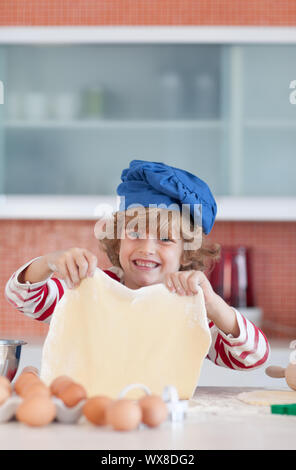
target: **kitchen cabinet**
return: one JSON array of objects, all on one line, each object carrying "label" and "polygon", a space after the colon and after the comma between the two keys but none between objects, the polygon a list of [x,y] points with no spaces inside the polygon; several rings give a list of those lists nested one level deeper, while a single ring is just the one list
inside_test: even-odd
[{"label": "kitchen cabinet", "polygon": [[0,148],[0,164],[1,168],[0,191],[1,195],[63,195],[74,196],[114,195],[122,170],[133,159],[156,160],[184,168],[206,180],[217,197],[282,197],[295,198],[296,107],[290,100],[290,84],[295,78],[296,46],[293,42],[262,44],[225,43],[221,40],[202,43],[195,42],[137,43],[136,38],[131,43],[106,42],[70,43],[38,43],[38,38],[31,42],[2,44],[0,48],[0,74],[4,84],[5,102],[1,109]]},{"label": "kitchen cabinet", "polygon": [[[107,45],[43,46],[26,46],[10,46],[1,51],[6,57],[6,92],[4,129],[5,141],[3,160],[5,168],[4,194],[113,194],[120,178],[121,170],[134,158],[163,161],[201,174],[224,193],[217,170],[223,162],[219,156],[223,126],[219,101],[220,63],[220,46],[144,45]],[[101,101],[101,106],[93,114],[91,106],[93,100]],[[80,104],[74,109],[76,101]]]},{"label": "kitchen cabinet", "polygon": [[296,106],[292,104],[290,84],[296,76],[294,64],[296,57],[296,47],[292,45],[281,46],[277,45],[269,46],[263,45],[239,47],[234,52],[237,69],[236,85],[237,93],[234,103],[235,108],[234,115],[236,121],[233,125],[237,140],[235,145],[233,141],[229,144],[236,153],[231,156],[234,170],[230,181],[233,193],[248,196],[296,196],[295,184],[296,164]]}]

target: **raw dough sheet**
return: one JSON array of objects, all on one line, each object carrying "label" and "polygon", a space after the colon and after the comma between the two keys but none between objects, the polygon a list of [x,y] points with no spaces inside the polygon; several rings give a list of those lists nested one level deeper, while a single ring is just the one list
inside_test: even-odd
[{"label": "raw dough sheet", "polygon": [[[82,280],[79,287],[73,290],[67,289],[55,309],[44,345],[42,355],[41,378],[48,384],[57,376],[66,374],[85,386],[89,396],[103,394],[116,398],[121,390],[127,385],[133,383],[141,383],[149,387],[152,393],[161,394],[165,385],[175,385],[181,399],[187,399],[192,396],[198,381],[203,361],[207,354],[211,343],[211,337],[207,319],[203,291],[198,286],[198,294],[194,296],[181,296],[172,293],[162,284],[152,285],[135,290],[129,289],[97,268],[93,277]],[[126,397],[137,398],[144,393],[134,388]]]},{"label": "raw dough sheet", "polygon": [[296,403],[296,391],[282,390],[255,390],[257,391],[246,392],[240,393],[237,398],[246,403],[253,405],[257,405],[266,406],[274,404],[283,404]]}]

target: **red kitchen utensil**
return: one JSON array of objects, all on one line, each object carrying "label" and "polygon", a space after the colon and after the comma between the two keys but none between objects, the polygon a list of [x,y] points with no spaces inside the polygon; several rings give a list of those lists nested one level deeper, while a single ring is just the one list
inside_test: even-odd
[{"label": "red kitchen utensil", "polygon": [[243,246],[223,246],[221,249],[221,257],[210,274],[209,279],[214,290],[219,295],[230,305],[234,307],[250,307],[254,306],[251,272],[250,248]]}]

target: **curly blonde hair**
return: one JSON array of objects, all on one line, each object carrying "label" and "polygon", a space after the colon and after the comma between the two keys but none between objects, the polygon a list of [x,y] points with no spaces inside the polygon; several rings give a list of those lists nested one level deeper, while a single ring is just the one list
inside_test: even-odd
[{"label": "curly blonde hair", "polygon": [[[205,235],[201,227],[194,227],[191,217],[189,224],[185,228],[185,224],[181,222],[179,227],[181,237],[185,243],[193,243],[193,249],[184,249],[181,259],[180,271],[191,270],[198,270],[211,272],[216,262],[220,259],[221,253],[221,246],[216,243],[207,243]],[[119,257],[120,245],[122,237],[120,235],[134,218],[134,213],[128,211],[118,211],[113,214],[108,224],[108,229],[104,237],[100,237],[100,243],[103,250],[105,252],[113,266],[122,268],[120,262]],[[166,228],[169,236],[174,238],[176,234],[176,223],[176,211],[166,211],[167,219],[161,219],[161,215],[164,209],[158,209],[144,208],[145,212],[144,216],[146,224],[150,227],[149,222],[151,215],[156,217],[156,222],[157,235],[159,238]],[[138,227],[137,222],[135,227]]]}]

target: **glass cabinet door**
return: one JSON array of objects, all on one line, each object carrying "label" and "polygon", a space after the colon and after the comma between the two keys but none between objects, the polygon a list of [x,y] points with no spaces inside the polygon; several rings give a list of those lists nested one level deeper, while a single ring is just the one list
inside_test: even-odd
[{"label": "glass cabinet door", "polygon": [[231,177],[230,194],[242,196],[296,196],[295,178],[296,172],[296,105],[292,104],[290,98],[291,90],[290,85],[292,81],[296,79],[296,45],[249,45],[247,46],[234,46],[230,48],[231,62],[231,76],[230,83],[232,87],[232,108],[230,113],[229,142],[229,161],[228,165]]},{"label": "glass cabinet door", "polygon": [[1,92],[0,117],[0,195],[4,194],[6,190],[5,183],[5,162],[6,158],[5,143],[5,99],[6,91],[5,87],[6,81],[6,50],[4,47],[0,47],[0,78],[1,82],[0,84],[1,88]]},{"label": "glass cabinet door", "polygon": [[206,180],[216,196],[230,195],[249,196],[295,196],[296,106],[289,102],[289,84],[295,77],[296,46],[257,45],[137,44],[89,44],[82,45],[2,45],[0,49],[0,78],[4,84],[4,104],[0,108],[0,194],[114,195],[122,171],[132,159],[161,161],[187,170]]},{"label": "glass cabinet door", "polygon": [[12,194],[114,194],[122,170],[133,159],[153,160],[167,162],[196,173],[207,180],[218,192],[223,193],[223,182],[220,177],[222,127],[220,104],[220,67],[221,46],[174,45],[138,45],[6,46],[6,61],[5,146],[4,154],[5,170],[4,193]]}]

